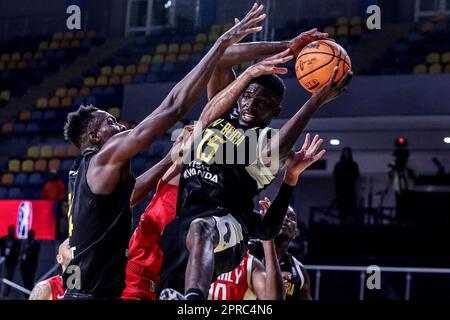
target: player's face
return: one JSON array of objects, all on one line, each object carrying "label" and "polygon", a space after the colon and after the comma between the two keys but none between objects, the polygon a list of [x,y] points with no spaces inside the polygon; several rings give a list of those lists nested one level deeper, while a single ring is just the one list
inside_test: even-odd
[{"label": "player's face", "polygon": [[100,110],[95,112],[96,121],[99,125],[96,133],[99,140],[100,144],[104,144],[107,140],[113,136],[118,133],[126,130],[126,127],[118,123],[115,117],[108,113]]},{"label": "player's face", "polygon": [[273,95],[270,90],[258,84],[254,83],[248,86],[241,96],[239,101],[240,107],[240,117],[239,119],[241,124],[249,126],[267,126],[275,116],[277,116],[281,110],[280,105],[280,99]]},{"label": "player's face", "polygon": [[280,233],[281,234],[286,236],[290,239],[292,239],[296,237],[298,232],[297,225],[297,220],[295,212],[290,208],[289,208],[286,215],[281,228]]},{"label": "player's face", "polygon": [[71,256],[70,252],[69,241],[67,240],[65,240],[61,245],[59,249],[59,252],[57,256],[57,260],[63,269],[64,270],[66,269],[69,264],[71,260]]}]

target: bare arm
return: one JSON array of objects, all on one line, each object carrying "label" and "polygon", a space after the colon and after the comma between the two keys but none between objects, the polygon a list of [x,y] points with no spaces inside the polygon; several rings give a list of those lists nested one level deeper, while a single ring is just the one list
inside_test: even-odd
[{"label": "bare arm", "polygon": [[52,300],[52,292],[51,287],[47,281],[42,281],[35,286],[31,292],[30,297],[29,295],[29,300]]},{"label": "bare arm", "polygon": [[276,256],[275,247],[273,241],[263,241],[264,252],[265,268],[260,261],[254,258],[254,268],[252,274],[252,281],[253,289],[259,300],[282,300],[285,296],[285,289],[279,264]]},{"label": "bare arm", "polygon": [[308,273],[304,267],[300,266],[300,268],[304,278],[304,282],[300,295],[299,299],[302,300],[312,300],[311,291],[309,274]]}]

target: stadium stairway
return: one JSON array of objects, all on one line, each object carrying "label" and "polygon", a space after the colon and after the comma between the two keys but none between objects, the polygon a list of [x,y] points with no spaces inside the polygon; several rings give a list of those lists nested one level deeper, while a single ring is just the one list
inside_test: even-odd
[{"label": "stadium stairway", "polygon": [[383,24],[381,30],[366,32],[371,35],[368,37],[363,37],[358,44],[358,46],[354,46],[353,51],[349,53],[352,60],[352,66],[356,74],[361,73],[361,71],[369,69],[371,64],[378,58],[382,57],[386,50],[404,36],[411,30],[412,26],[406,25],[400,25]]},{"label": "stadium stairway", "polygon": [[13,120],[21,111],[27,110],[34,106],[36,101],[40,97],[45,96],[59,88],[64,86],[65,83],[86,71],[92,66],[97,64],[106,58],[110,57],[114,52],[123,47],[127,40],[123,38],[113,38],[105,41],[105,43],[100,46],[95,48],[86,55],[81,56],[76,59],[73,64],[67,68],[62,70],[58,73],[38,86],[30,89],[26,94],[21,97],[11,100],[9,104],[1,111],[1,117],[4,122]]}]

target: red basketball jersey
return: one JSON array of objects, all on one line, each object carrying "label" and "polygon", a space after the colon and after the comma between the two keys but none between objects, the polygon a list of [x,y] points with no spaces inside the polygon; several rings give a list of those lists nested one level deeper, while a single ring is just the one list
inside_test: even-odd
[{"label": "red basketball jersey", "polygon": [[253,263],[253,256],[247,253],[241,263],[233,270],[227,273],[222,274],[217,278],[215,282],[211,284],[208,297],[209,300],[255,300],[256,296],[252,289],[251,278]]},{"label": "red basketball jersey", "polygon": [[63,300],[64,298],[64,291],[62,279],[60,275],[57,275],[48,279],[47,280],[51,288],[52,294],[52,300]]}]

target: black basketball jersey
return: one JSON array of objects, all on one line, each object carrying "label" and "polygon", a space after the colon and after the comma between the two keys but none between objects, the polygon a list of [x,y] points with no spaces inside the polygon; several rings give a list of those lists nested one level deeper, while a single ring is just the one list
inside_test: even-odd
[{"label": "black basketball jersey", "polygon": [[[300,300],[300,296],[305,282],[305,279],[301,269],[303,267],[302,263],[297,260],[292,254],[287,253],[279,262],[281,272],[287,272],[291,274],[291,279],[288,281],[286,291],[286,300]],[[248,244],[248,248],[249,252],[260,260],[264,263],[264,251],[262,241],[251,239]]]},{"label": "black basketball jersey", "polygon": [[[68,212],[69,228],[69,242],[72,252],[72,260],[64,276],[65,280],[72,274],[75,274],[74,270],[70,270],[70,266],[78,266],[81,277],[80,289],[74,289],[68,288],[68,292],[77,293],[86,293],[101,297],[120,297],[125,281],[125,269],[127,261],[126,253],[131,233],[131,216],[130,201],[135,182],[134,175],[130,172],[130,177],[127,181],[118,183],[115,190],[109,195],[94,195],[87,184],[87,172],[90,161],[97,152],[88,152],[76,161],[69,174],[69,208]],[[64,282],[66,287],[71,281]]]},{"label": "black basketball jersey", "polygon": [[[240,125],[238,119],[230,117],[218,119],[209,125],[192,145],[189,160],[185,162],[181,174],[177,206],[177,216],[181,217],[192,214],[191,208],[198,207],[215,208],[220,207],[228,209],[233,215],[237,215],[239,220],[245,224],[246,213],[252,212],[254,207],[253,198],[263,189],[270,184],[275,177],[273,172],[262,162],[258,152],[270,137],[270,128],[263,129],[259,128],[251,128]],[[201,214],[201,210],[196,212]]]}]

